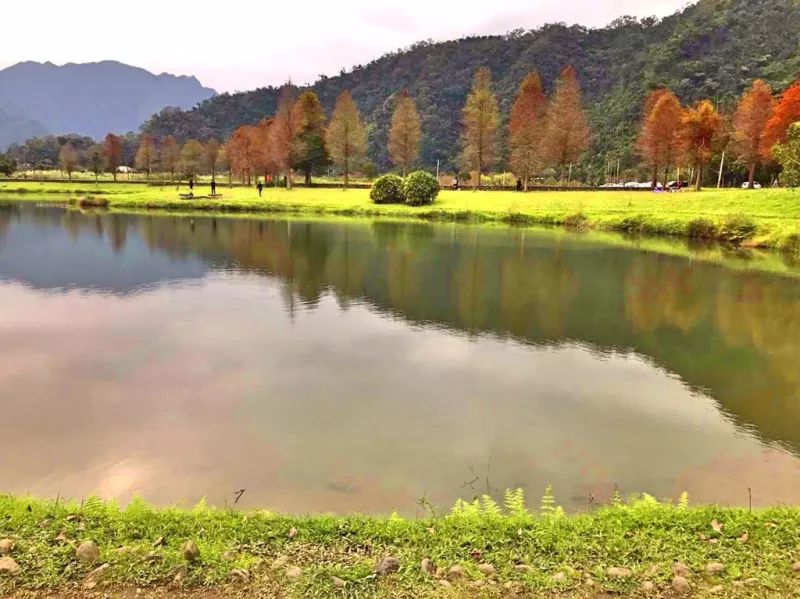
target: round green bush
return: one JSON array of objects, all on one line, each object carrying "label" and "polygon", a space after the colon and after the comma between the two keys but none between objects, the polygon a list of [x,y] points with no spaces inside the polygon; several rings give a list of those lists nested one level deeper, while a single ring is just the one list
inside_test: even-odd
[{"label": "round green bush", "polygon": [[387,174],[378,178],[372,186],[370,194],[370,198],[374,203],[379,204],[401,203],[404,202],[403,185],[403,180],[400,176],[392,174]]},{"label": "round green bush", "polygon": [[413,206],[431,205],[439,192],[439,185],[436,177],[424,171],[417,171],[408,175],[405,180],[403,186],[403,192],[406,204]]}]

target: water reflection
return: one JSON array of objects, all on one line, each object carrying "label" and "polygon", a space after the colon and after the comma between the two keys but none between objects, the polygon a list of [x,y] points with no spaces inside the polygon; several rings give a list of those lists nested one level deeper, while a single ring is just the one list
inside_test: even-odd
[{"label": "water reflection", "polygon": [[523,485],[533,496],[552,483],[562,502],[575,506],[619,488],[668,496],[686,489],[698,500],[744,503],[749,485],[757,503],[800,500],[796,453],[800,448],[798,358],[800,285],[794,278],[731,270],[684,259],[580,240],[562,233],[386,222],[344,222],[95,214],[17,206],[0,212],[0,358],[6,447],[18,458],[0,466],[0,487],[7,490],[80,495],[93,491],[125,498],[137,491],[160,503],[207,496],[218,504],[235,489],[246,488],[248,504],[295,511],[410,510],[423,493],[438,504],[488,490]]}]

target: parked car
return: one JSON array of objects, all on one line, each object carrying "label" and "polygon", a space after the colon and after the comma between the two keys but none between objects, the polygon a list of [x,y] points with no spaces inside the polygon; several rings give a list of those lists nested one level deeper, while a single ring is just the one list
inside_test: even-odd
[{"label": "parked car", "polygon": [[625,188],[635,188],[639,187],[640,184],[638,182],[634,181],[630,182],[626,182],[624,185]]},{"label": "parked car", "polygon": [[[754,182],[753,184],[753,188],[756,189],[761,189],[761,185],[757,182]],[[749,186],[748,182],[746,182],[742,184],[742,189],[747,189]]]},{"label": "parked car", "polygon": [[689,187],[689,182],[685,181],[671,181],[667,183],[666,189],[671,190],[680,189]]}]

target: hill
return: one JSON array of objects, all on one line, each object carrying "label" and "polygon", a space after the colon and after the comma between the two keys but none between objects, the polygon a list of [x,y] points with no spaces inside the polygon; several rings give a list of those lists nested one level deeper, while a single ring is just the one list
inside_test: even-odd
[{"label": "hill", "polygon": [[[599,30],[553,23],[531,31],[518,30],[502,36],[473,37],[442,43],[423,42],[333,77],[322,77],[313,85],[329,115],[337,95],[344,89],[351,90],[366,121],[370,124],[369,157],[381,166],[388,166],[386,140],[394,96],[405,87],[417,101],[423,124],[420,163],[431,169],[439,159],[448,168],[457,163],[461,108],[476,68],[490,66],[505,115],[523,76],[531,69],[537,69],[548,92],[563,65],[572,64],[579,73],[594,135],[594,147],[587,153],[583,167],[602,172],[607,154],[621,157],[623,164],[636,162],[630,154],[644,95],[655,86],[667,85],[685,102],[708,96],[726,109],[754,78],[763,77],[777,89],[785,87],[800,70],[797,35],[800,30],[800,3],[796,0],[702,0],[663,20],[622,18]],[[251,92],[216,96],[190,111],[168,109],[154,116],[143,128],[157,135],[173,134],[181,140],[191,138],[226,137],[238,126],[274,113],[277,101],[276,88],[263,88]]]},{"label": "hill", "polygon": [[136,130],[154,113],[169,105],[188,109],[216,94],[214,90],[203,87],[196,78],[166,74],[155,75],[143,69],[111,61],[97,63],[56,65],[49,63],[25,62],[0,70],[0,109],[6,114],[0,114],[0,149],[13,142],[20,142],[34,135],[75,133],[99,139],[110,131],[120,133]]}]

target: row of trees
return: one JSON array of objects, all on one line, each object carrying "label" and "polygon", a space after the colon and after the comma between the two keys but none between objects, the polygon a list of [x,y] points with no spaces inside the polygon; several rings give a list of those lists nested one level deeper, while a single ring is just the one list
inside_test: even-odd
[{"label": "row of trees", "polygon": [[741,98],[733,115],[720,114],[710,100],[703,100],[690,107],[682,107],[677,97],[667,89],[656,89],[650,93],[645,103],[643,119],[637,143],[637,149],[644,162],[652,170],[654,186],[658,179],[660,167],[664,169],[665,180],[671,166],[682,164],[692,164],[696,189],[700,188],[703,170],[714,153],[724,152],[730,149],[739,163],[747,168],[749,187],[753,188],[755,167],[774,158],[776,149],[780,161],[780,145],[786,141],[790,125],[800,120],[800,81],[789,87],[778,100],[774,99],[770,86],[762,80],[755,80]]},{"label": "row of trees", "polygon": [[[302,172],[308,184],[313,174],[320,174],[334,164],[340,168],[346,185],[351,173],[365,160],[368,130],[350,93],[344,90],[338,97],[329,122],[314,90],[300,92],[290,83],[282,88],[276,113],[255,124],[241,126],[222,144],[213,138],[204,142],[190,139],[181,146],[172,135],[157,140],[145,133],[139,136],[135,156],[126,160],[149,178],[156,170],[186,179],[204,171],[215,177],[220,169],[249,182],[255,177],[284,174],[287,187],[292,185],[292,171]],[[800,120],[800,82],[793,84],[776,100],[766,82],[756,79],[741,98],[734,113],[721,114],[709,99],[684,107],[674,93],[662,87],[651,92],[646,99],[635,147],[644,167],[650,171],[654,185],[662,172],[666,183],[672,168],[691,167],[696,188],[701,184],[704,169],[715,155],[733,153],[738,163],[746,167],[751,186],[757,166],[775,160],[787,167],[793,152],[781,149],[791,124]],[[461,161],[463,171],[477,173],[479,187],[482,175],[505,160],[527,188],[534,177],[552,169],[564,181],[589,146],[591,136],[576,71],[570,66],[563,68],[548,99],[537,72],[531,71],[521,82],[506,124],[502,123],[498,99],[492,87],[492,72],[487,68],[477,69],[462,112]],[[96,174],[105,171],[115,174],[130,152],[130,136],[107,135],[103,142],[86,147],[84,138],[65,138],[59,152],[57,164],[71,178],[73,170],[83,165]],[[416,162],[423,133],[415,101],[404,91],[395,96],[387,142],[391,162],[405,175]],[[31,143],[30,154],[37,151],[46,144]]]}]

